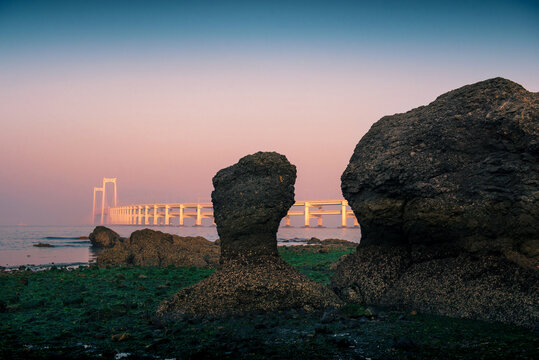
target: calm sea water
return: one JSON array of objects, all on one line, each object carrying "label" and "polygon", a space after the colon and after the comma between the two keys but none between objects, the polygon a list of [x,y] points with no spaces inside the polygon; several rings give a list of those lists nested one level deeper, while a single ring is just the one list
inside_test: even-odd
[{"label": "calm sea water", "polygon": [[[95,226],[86,226],[0,226],[0,266],[7,267],[14,267],[22,265],[49,266],[84,265],[95,259],[96,255],[92,249],[89,240],[77,239],[82,236],[88,236]],[[304,243],[313,236],[321,239],[336,238],[343,239],[359,243],[361,236],[360,228],[342,228],[330,227],[320,228],[280,227],[278,234],[278,240],[281,245]],[[141,229],[148,228],[182,236],[202,236],[211,241],[217,240],[218,236],[215,226],[193,227],[188,226],[182,227],[166,226],[111,225],[109,227],[124,237],[128,237],[133,231]],[[49,248],[32,246],[40,242],[55,245]]]}]

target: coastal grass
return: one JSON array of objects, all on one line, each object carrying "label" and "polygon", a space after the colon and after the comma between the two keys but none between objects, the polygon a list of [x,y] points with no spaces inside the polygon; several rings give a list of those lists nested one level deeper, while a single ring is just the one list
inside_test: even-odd
[{"label": "coastal grass", "polygon": [[[387,309],[369,308],[349,303],[342,308],[323,312],[301,309],[269,314],[250,314],[245,316],[216,319],[199,319],[187,318],[177,321],[167,321],[154,316],[158,304],[182,288],[192,285],[210,275],[215,270],[202,268],[112,267],[100,269],[92,266],[69,270],[52,268],[46,271],[0,272],[0,359],[97,358],[107,359],[120,358],[234,359],[238,358],[353,359],[436,359],[494,359],[498,358],[529,359],[538,358],[539,339],[535,330],[503,324],[452,318]],[[328,284],[335,264],[341,257],[353,251],[353,247],[336,247],[296,246],[278,248],[282,257],[313,280]]]}]

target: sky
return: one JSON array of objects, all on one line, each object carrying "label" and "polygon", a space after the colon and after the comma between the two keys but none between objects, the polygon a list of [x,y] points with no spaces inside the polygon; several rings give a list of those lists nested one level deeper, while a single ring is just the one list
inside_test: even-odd
[{"label": "sky", "polygon": [[118,177],[119,204],[208,201],[212,190],[211,178],[220,169],[236,163],[242,156],[259,151],[279,151],[297,166],[296,200],[341,199],[340,178],[359,140],[379,118],[430,103],[441,94],[461,86],[497,76],[508,78],[535,92],[539,91],[539,3],[535,1],[270,1],[0,1],[0,224],[60,225],[90,223],[93,187],[101,185],[102,177]]}]

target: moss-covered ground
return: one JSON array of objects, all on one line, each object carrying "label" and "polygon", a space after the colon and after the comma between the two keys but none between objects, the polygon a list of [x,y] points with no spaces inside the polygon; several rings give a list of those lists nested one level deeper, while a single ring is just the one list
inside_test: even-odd
[{"label": "moss-covered ground", "polygon": [[[198,359],[212,358],[227,359],[247,358],[310,359],[518,359],[539,359],[539,338],[537,330],[496,323],[451,318],[386,309],[370,308],[349,304],[340,309],[320,312],[301,309],[271,314],[258,314],[226,319],[185,319],[173,322],[166,322],[154,316],[158,304],[182,288],[195,283],[211,274],[213,270],[197,268],[160,268],[122,267],[99,269],[95,267],[83,267],[72,270],[54,269],[43,271],[0,272],[0,359],[86,358],[119,359],[155,358]],[[351,252],[353,247],[319,251],[318,247],[279,248],[283,258],[313,280],[328,284],[335,263],[341,256]]]}]

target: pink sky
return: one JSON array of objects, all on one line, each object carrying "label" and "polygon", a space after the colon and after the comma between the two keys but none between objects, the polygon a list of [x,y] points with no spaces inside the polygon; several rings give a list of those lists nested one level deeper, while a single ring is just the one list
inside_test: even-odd
[{"label": "pink sky", "polygon": [[104,61],[86,60],[52,63],[37,61],[20,64],[14,63],[0,71],[0,118],[2,122],[0,161],[2,165],[0,180],[0,224],[81,224],[89,222],[93,187],[100,186],[103,177],[117,177],[120,203],[196,201],[209,198],[212,188],[211,179],[218,170],[237,162],[240,157],[260,150],[281,152],[297,167],[296,200],[341,198],[340,177],[358,141],[381,116],[409,110],[432,101],[440,94],[460,86],[499,75],[515,80],[534,92],[539,88],[537,73],[529,78],[525,71],[499,63],[464,67],[461,63],[449,61],[427,63],[404,57],[399,61],[384,59],[380,61],[358,57],[310,57],[300,56],[216,58],[203,60],[199,57],[134,60],[122,57]]},{"label": "pink sky", "polygon": [[0,224],[84,224],[90,221],[93,186],[100,186],[103,177],[117,177],[120,203],[163,202],[187,202],[210,199],[212,176],[220,169],[238,161],[242,156],[259,151],[278,151],[297,166],[296,200],[341,198],[340,178],[358,141],[380,117],[406,111],[434,100],[438,95],[464,85],[498,76],[514,80],[533,92],[539,89],[538,5],[532,2],[503,0],[493,2],[371,1],[202,2],[76,1],[0,1]]}]

